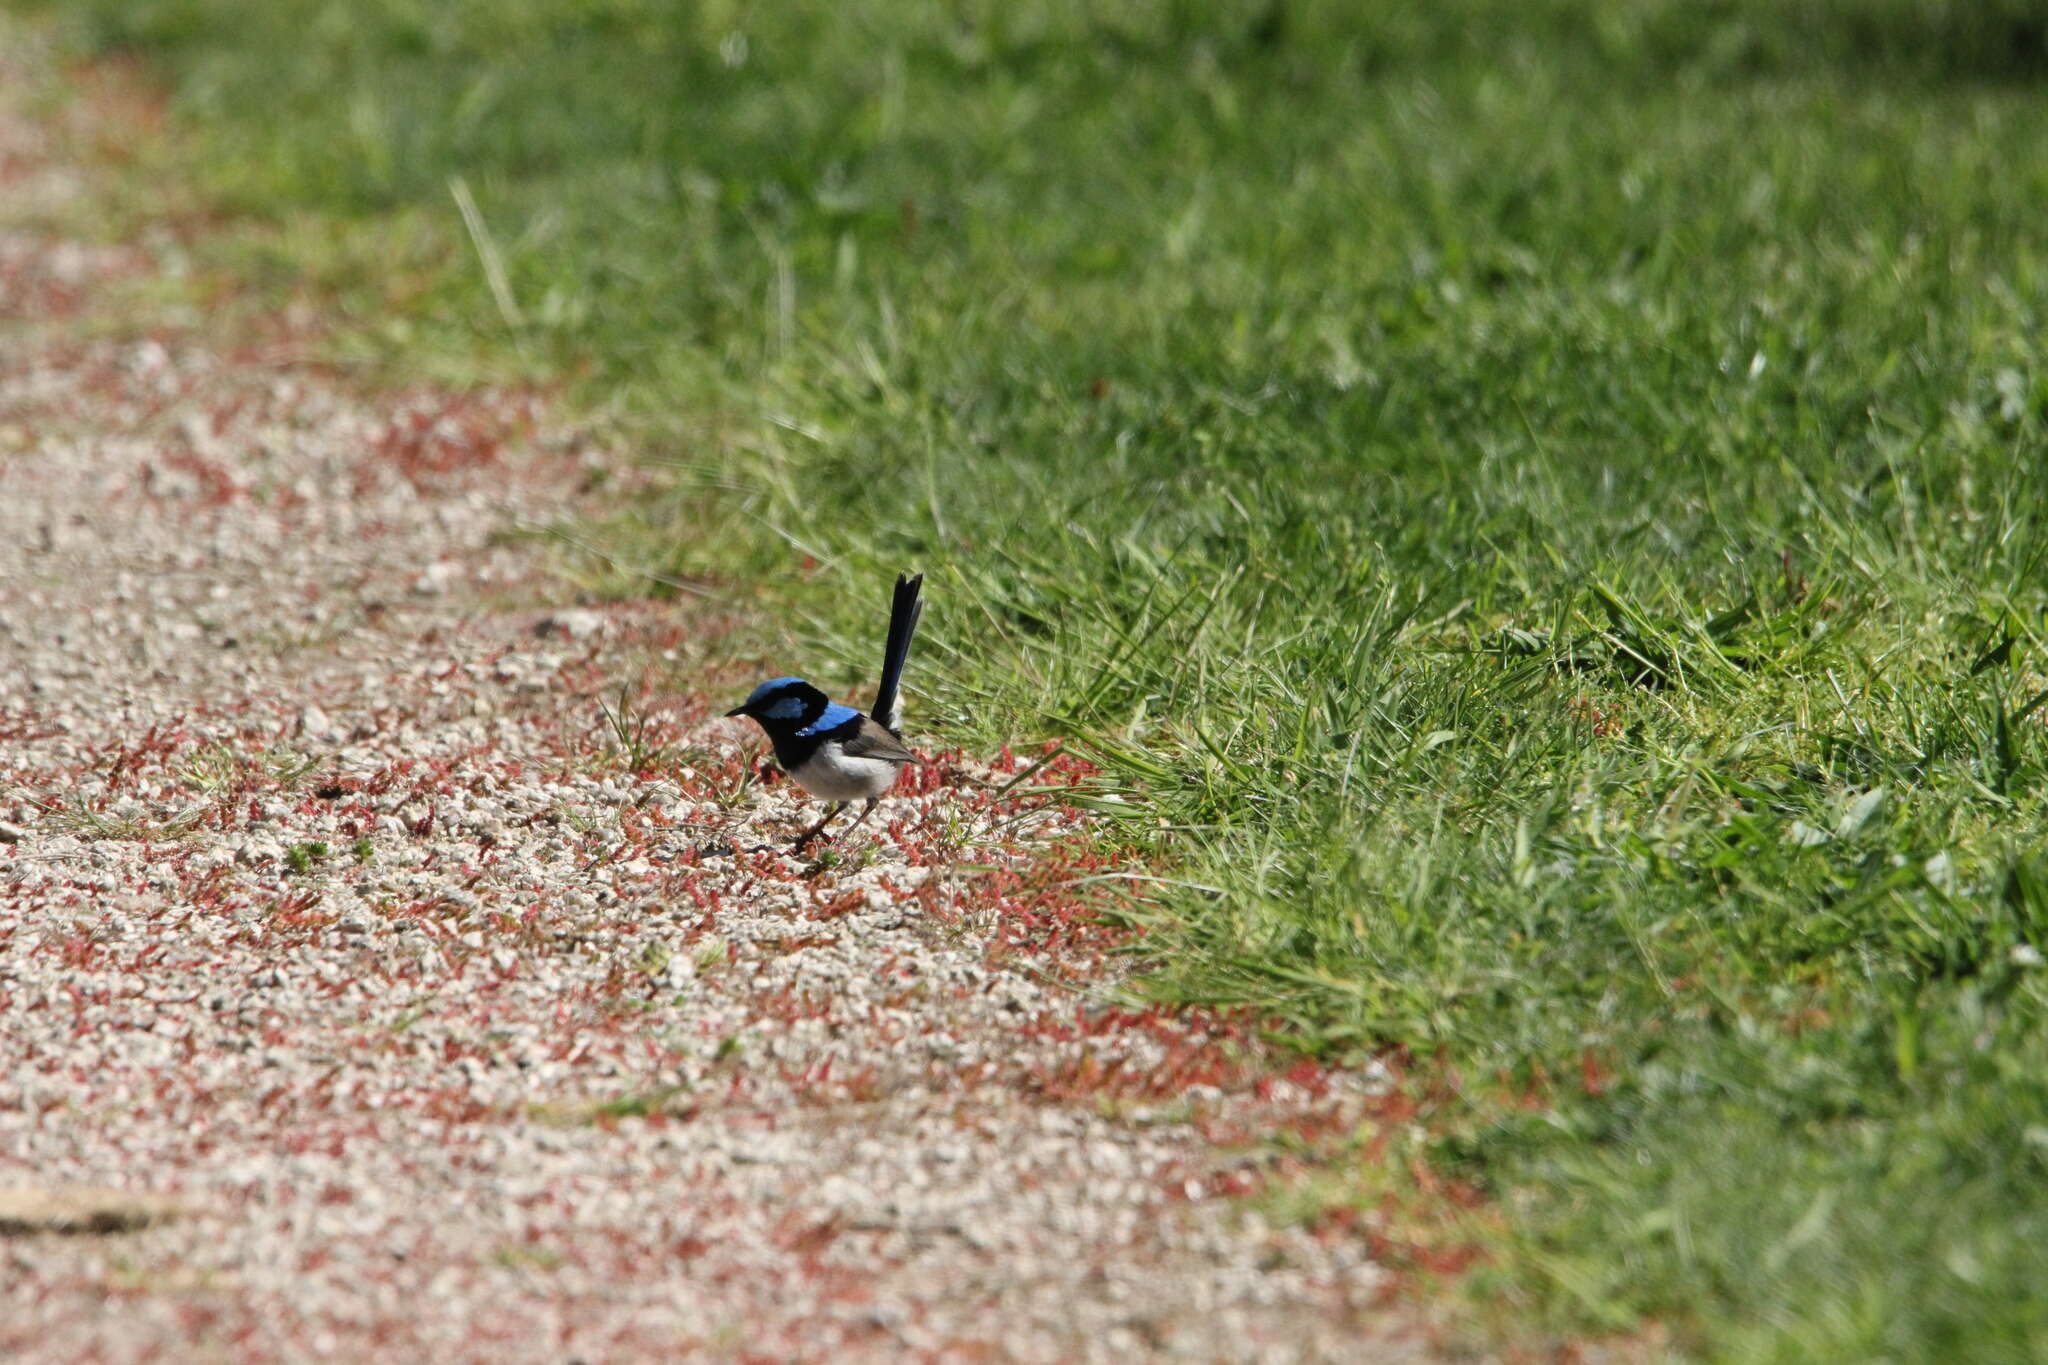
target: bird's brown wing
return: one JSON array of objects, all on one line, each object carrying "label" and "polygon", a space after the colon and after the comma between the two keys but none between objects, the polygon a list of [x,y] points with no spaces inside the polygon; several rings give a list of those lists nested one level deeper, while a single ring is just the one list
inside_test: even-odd
[{"label": "bird's brown wing", "polygon": [[843,752],[849,756],[874,758],[899,763],[916,762],[916,756],[885,728],[868,717],[863,716],[859,727],[851,737],[841,742]]}]

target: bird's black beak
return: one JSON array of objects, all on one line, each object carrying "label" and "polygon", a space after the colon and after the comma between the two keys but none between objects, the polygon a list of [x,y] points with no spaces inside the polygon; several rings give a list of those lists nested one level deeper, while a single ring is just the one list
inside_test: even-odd
[{"label": "bird's black beak", "polygon": [[724,713],[728,718],[742,716],[748,714],[744,705]]}]

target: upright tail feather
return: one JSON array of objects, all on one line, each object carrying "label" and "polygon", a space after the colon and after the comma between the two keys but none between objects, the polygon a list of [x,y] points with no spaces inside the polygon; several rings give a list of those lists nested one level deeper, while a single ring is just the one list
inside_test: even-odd
[{"label": "upright tail feather", "polygon": [[921,594],[922,574],[913,577],[900,575],[895,587],[889,628],[880,681],[871,715],[892,731],[900,730],[901,718],[898,690],[902,673],[923,606]]}]

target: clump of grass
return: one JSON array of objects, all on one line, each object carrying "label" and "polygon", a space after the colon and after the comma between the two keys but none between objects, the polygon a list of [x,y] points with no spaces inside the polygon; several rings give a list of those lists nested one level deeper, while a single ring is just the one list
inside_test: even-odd
[{"label": "clump of grass", "polygon": [[613,1123],[628,1119],[649,1117],[663,1112],[679,1098],[688,1094],[688,1086],[657,1086],[649,1090],[628,1092],[610,1100],[564,1105],[540,1103],[527,1106],[528,1115],[537,1121],[560,1127],[574,1127]]},{"label": "clump of grass", "polygon": [[636,957],[636,965],[642,973],[650,977],[660,977],[667,971],[673,956],[672,951],[667,944],[659,940],[650,940]]},{"label": "clump of grass", "polygon": [[560,1268],[564,1263],[564,1258],[560,1252],[546,1246],[534,1243],[517,1243],[501,1247],[492,1253],[492,1262],[506,1269],[551,1272]]},{"label": "clump of grass", "polygon": [[178,775],[184,783],[208,795],[228,795],[272,787],[293,788],[319,765],[316,759],[288,749],[276,748],[246,751],[226,742],[213,742],[198,747],[179,768]]},{"label": "clump of grass", "polygon": [[700,943],[692,959],[696,975],[704,975],[729,965],[732,949],[730,942],[722,937],[712,936]]},{"label": "clump of grass", "polygon": [[285,851],[286,866],[292,874],[301,876],[309,874],[315,866],[327,859],[330,854],[330,848],[325,842],[312,841],[292,844]]},{"label": "clump of grass", "polygon": [[77,806],[46,809],[42,825],[48,830],[92,841],[172,842],[189,838],[201,828],[204,812],[195,808],[161,814],[116,815]]},{"label": "clump of grass", "polygon": [[672,765],[675,749],[672,741],[658,737],[662,725],[634,702],[630,688],[622,685],[615,706],[600,701],[599,706],[611,736],[611,753],[615,761],[626,771],[637,774],[653,772]]}]

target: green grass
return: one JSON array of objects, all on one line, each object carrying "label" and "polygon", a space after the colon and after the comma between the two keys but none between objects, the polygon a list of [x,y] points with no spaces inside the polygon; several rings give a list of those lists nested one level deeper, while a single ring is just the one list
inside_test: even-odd
[{"label": "green grass", "polygon": [[[335,348],[387,374],[556,380],[673,478],[596,536],[619,563],[762,595],[789,612],[813,675],[838,688],[869,670],[887,573],[914,563],[932,574],[934,606],[914,676],[921,732],[976,744],[1063,734],[1100,757],[1135,851],[1173,858],[1185,883],[1146,906],[1163,997],[1256,1004],[1321,1050],[1403,1043],[1457,1071],[1465,1098],[1433,1116],[1433,1155],[1494,1192],[1516,1231],[1481,1284],[1578,1326],[1661,1319],[1689,1353],[1725,1360],[2007,1361],[2048,1355],[2048,985],[2030,950],[2048,938],[2044,811],[2044,288],[2048,283],[2048,8],[2031,0],[1484,0],[1375,6],[1306,0],[672,5],[665,0],[66,0],[60,20],[85,50],[136,52],[166,78],[180,135],[137,205],[225,211],[200,260],[275,298],[309,290],[345,319]],[[1555,1101],[1536,1113],[1507,1101],[1532,1085]]]}]

